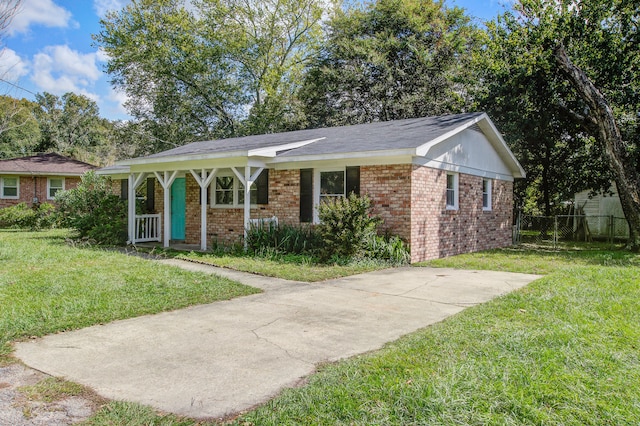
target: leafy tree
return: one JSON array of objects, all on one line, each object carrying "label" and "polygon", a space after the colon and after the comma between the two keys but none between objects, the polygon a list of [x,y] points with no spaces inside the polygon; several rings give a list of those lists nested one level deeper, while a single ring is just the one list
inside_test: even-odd
[{"label": "leafy tree", "polygon": [[338,13],[329,21],[328,38],[319,56],[307,74],[301,98],[304,99],[306,116],[309,126],[337,125],[389,120],[464,111],[470,105],[469,88],[475,80],[468,65],[483,39],[481,31],[474,27],[461,8],[446,8],[443,1],[423,0],[379,0],[361,7],[354,7]]},{"label": "leafy tree", "polygon": [[182,143],[210,138],[277,130],[291,121],[290,100],[299,84],[300,75],[307,59],[315,51],[320,39],[320,22],[323,12],[321,0],[196,0],[189,2],[178,0],[142,0],[132,2],[120,11],[110,14],[101,22],[102,30],[93,38],[110,55],[106,70],[112,75],[112,82],[126,92],[131,100],[126,104],[131,113],[139,120],[156,125],[145,127],[153,132],[156,150],[170,148],[163,141]]},{"label": "leafy tree", "polygon": [[638,31],[640,8],[637,3],[627,0],[585,0],[578,2],[566,0],[520,0],[514,5],[518,14],[510,20],[513,25],[506,28],[510,41],[528,60],[523,65],[547,71],[558,82],[551,89],[550,107],[563,112],[562,121],[571,136],[586,136],[583,141],[593,140],[593,160],[587,168],[603,159],[616,182],[623,209],[631,230],[630,247],[634,250],[640,250],[640,175],[638,169],[638,147],[640,99],[640,43]]},{"label": "leafy tree", "polygon": [[0,96],[0,158],[9,158],[29,155],[39,143],[41,135],[38,123],[35,119],[33,113],[36,104],[25,99],[20,100],[7,96]]},{"label": "leafy tree", "polygon": [[[85,96],[69,92],[60,97],[46,92],[35,96],[38,106],[35,110],[35,115],[41,131],[41,140],[36,150],[43,152],[52,150],[84,160],[102,163],[101,158],[108,149],[107,135],[112,131],[112,123],[100,117],[97,104]],[[96,154],[102,151],[102,155]]]},{"label": "leafy tree", "polygon": [[487,22],[488,40],[483,55],[477,55],[474,66],[483,81],[474,95],[479,101],[480,109],[488,112],[500,129],[527,173],[527,179],[516,182],[516,196],[519,208],[524,206],[527,213],[549,215],[561,213],[564,209],[563,201],[571,199],[574,193],[590,188],[608,189],[611,176],[592,137],[582,131],[578,125],[570,121],[564,108],[562,99],[571,99],[572,95],[567,89],[567,84],[543,56],[528,54],[522,45],[526,42],[527,35],[518,30],[521,24],[516,15],[507,13],[494,22]]}]

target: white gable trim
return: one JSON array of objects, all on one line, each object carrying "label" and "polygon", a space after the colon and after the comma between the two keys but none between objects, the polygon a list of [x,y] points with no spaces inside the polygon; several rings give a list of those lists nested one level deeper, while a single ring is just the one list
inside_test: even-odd
[{"label": "white gable trim", "polygon": [[491,120],[485,112],[483,114],[440,136],[420,146],[416,150],[416,156],[429,159],[430,151],[439,144],[451,138],[476,124],[479,126],[485,136],[499,156],[500,156],[505,164],[512,172],[511,181],[514,178],[522,178],[526,177],[526,173],[513,154]]}]

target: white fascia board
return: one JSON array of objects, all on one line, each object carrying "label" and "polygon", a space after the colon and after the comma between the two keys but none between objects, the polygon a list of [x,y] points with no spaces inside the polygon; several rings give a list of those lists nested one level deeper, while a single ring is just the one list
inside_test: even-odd
[{"label": "white fascia board", "polygon": [[487,138],[498,154],[513,172],[512,178],[522,178],[526,177],[526,173],[509,148],[499,132],[487,114],[485,112],[479,116],[448,132],[420,146],[416,150],[416,155],[422,157],[426,157],[432,148],[443,141],[463,131],[476,124],[484,131]]},{"label": "white fascia board", "polygon": [[377,157],[361,158],[355,157],[351,158],[325,159],[309,161],[301,161],[283,162],[275,164],[271,164],[270,167],[275,170],[286,170],[312,168],[331,168],[335,167],[364,166],[386,165],[407,164],[411,164],[412,160],[412,156],[408,155],[402,156],[393,156]]},{"label": "white fascia board", "polygon": [[442,135],[436,138],[431,140],[420,146],[416,148],[415,154],[422,157],[426,156],[431,148],[445,140],[446,140],[470,127],[477,123],[484,118],[488,119],[487,113],[483,113],[483,114]]},{"label": "white fascia board", "polygon": [[486,132],[488,140],[492,143],[501,157],[506,156],[509,161],[504,162],[510,165],[514,173],[514,178],[525,178],[526,174],[524,170],[509,148],[502,136],[488,116],[484,114],[482,115],[487,117],[484,121],[478,123],[479,127]]},{"label": "white fascia board", "polygon": [[221,169],[235,167],[243,167],[249,165],[252,167],[265,167],[264,159],[260,158],[236,157],[228,158],[216,158],[212,159],[202,158],[182,161],[178,161],[159,163],[151,163],[131,166],[131,172],[139,172],[170,171],[175,170],[184,171],[216,168]]},{"label": "white fascia board", "polygon": [[110,176],[112,177],[122,175],[127,177],[130,173],[130,167],[126,166],[120,166],[116,168],[106,169],[99,169],[95,170],[96,175]]},{"label": "white fascia board", "polygon": [[328,154],[321,154],[298,156],[277,157],[267,162],[272,168],[279,169],[307,168],[309,164],[317,164],[329,162],[337,164],[339,162],[352,163],[353,165],[382,164],[391,164],[387,161],[393,161],[395,165],[400,158],[402,163],[410,163],[411,159],[414,154],[414,149],[393,150],[369,151]]},{"label": "white fascia board", "polygon": [[180,155],[160,157],[145,157],[121,161],[116,163],[117,166],[124,166],[153,165],[169,163],[179,163],[200,160],[212,160],[234,158],[246,158],[248,155],[248,151],[243,150],[241,151],[228,151],[217,153]]},{"label": "white fascia board", "polygon": [[251,157],[253,156],[264,157],[276,157],[277,153],[282,151],[294,149],[316,142],[327,138],[323,137],[314,139],[296,142],[280,145],[250,150],[248,151],[247,155]]},{"label": "white fascia board", "polygon": [[415,157],[412,164],[436,169],[482,177],[490,179],[494,179],[513,182],[514,180],[514,176],[494,171],[483,170],[471,167],[458,165],[459,164],[448,163],[432,159],[421,157]]}]

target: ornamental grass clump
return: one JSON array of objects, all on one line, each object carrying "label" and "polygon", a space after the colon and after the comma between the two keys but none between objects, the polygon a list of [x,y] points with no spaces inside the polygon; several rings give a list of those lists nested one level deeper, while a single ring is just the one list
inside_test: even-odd
[{"label": "ornamental grass clump", "polygon": [[252,225],[247,232],[247,245],[250,251],[255,254],[264,253],[267,248],[279,254],[305,254],[312,255],[314,251],[318,248],[321,242],[318,235],[311,226],[295,226],[283,224],[264,223],[266,224]]}]

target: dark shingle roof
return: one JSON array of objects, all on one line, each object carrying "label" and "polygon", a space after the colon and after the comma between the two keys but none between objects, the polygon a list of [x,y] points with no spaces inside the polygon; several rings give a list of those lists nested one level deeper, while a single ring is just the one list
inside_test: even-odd
[{"label": "dark shingle roof", "polygon": [[90,170],[96,169],[96,166],[54,153],[50,153],[11,159],[0,160],[0,173],[4,172],[8,173],[19,174],[23,173],[28,174],[37,174],[41,175],[46,174],[67,175],[71,176],[80,175]]},{"label": "dark shingle roof", "polygon": [[352,152],[379,151],[399,149],[416,148],[482,115],[484,113],[466,113],[461,114],[398,120],[346,126],[305,130],[271,134],[249,136],[192,143],[145,157],[150,159],[167,157],[201,155],[258,149],[317,139],[318,141],[279,154],[278,157],[291,157]]}]

